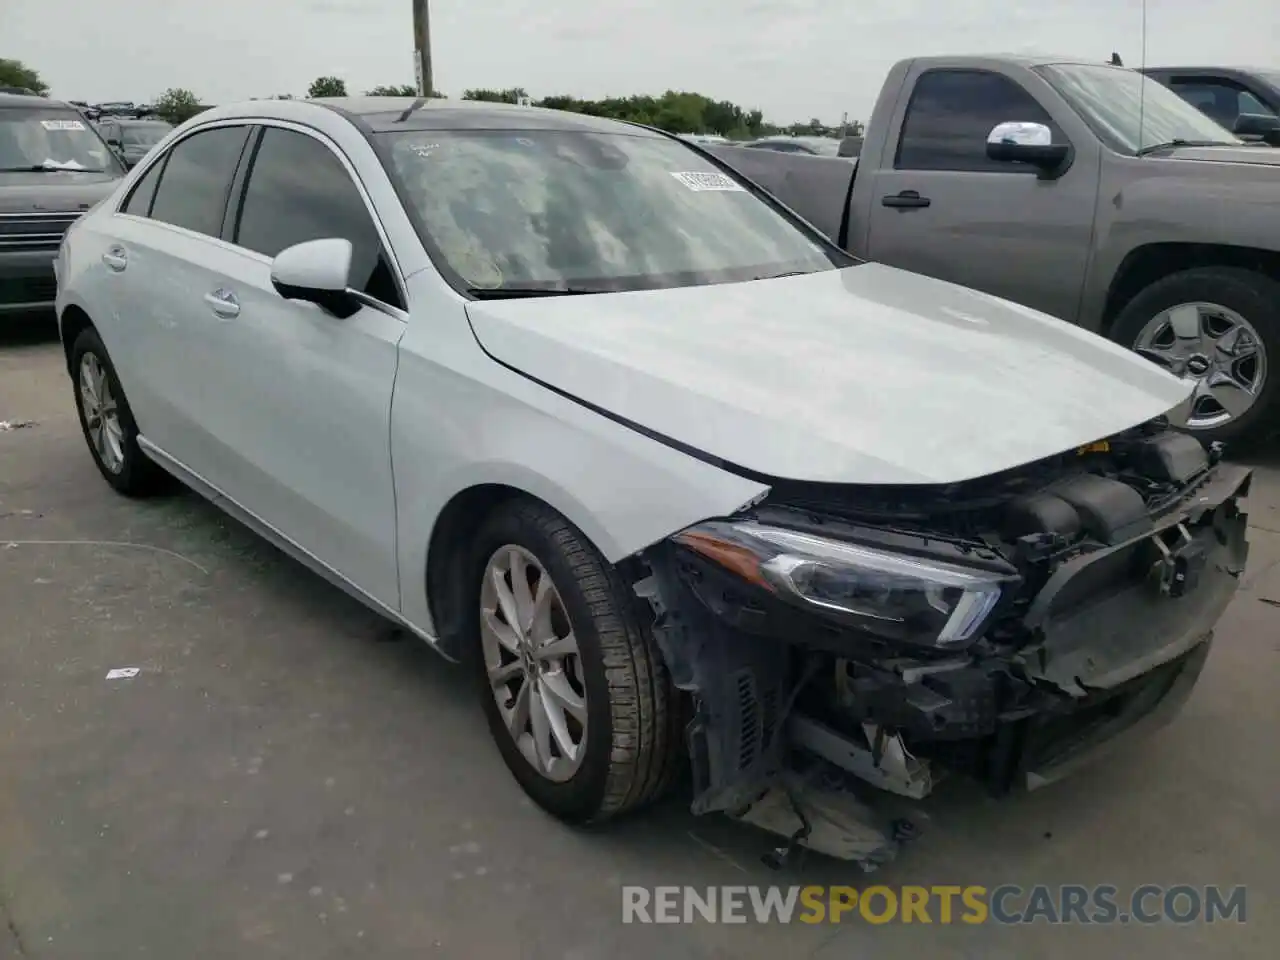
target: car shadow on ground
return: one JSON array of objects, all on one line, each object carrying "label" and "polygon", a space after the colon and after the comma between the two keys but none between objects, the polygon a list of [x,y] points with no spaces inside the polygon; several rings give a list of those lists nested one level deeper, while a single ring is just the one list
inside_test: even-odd
[{"label": "car shadow on ground", "polygon": [[58,341],[58,334],[56,317],[50,310],[26,314],[0,314],[0,349],[11,349],[44,345]]}]

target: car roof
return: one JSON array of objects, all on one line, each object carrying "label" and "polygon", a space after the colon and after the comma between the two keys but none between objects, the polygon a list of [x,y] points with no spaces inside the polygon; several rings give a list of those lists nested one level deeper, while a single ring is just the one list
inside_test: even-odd
[{"label": "car roof", "polygon": [[570,132],[590,132],[662,137],[662,133],[622,121],[551,109],[491,102],[407,97],[337,97],[306,100],[251,101],[214,108],[207,116],[220,119],[244,116],[293,116],[302,121],[314,109],[326,109],[343,115],[374,132],[428,130],[546,130]]},{"label": "car roof", "polygon": [[1128,69],[1102,60],[1076,56],[1020,53],[988,53],[962,56],[926,56],[911,58],[909,62],[926,67],[937,64],[953,64],[959,61],[977,64],[981,62],[1003,63],[1028,68],[1051,65],[1109,66],[1118,69]]},{"label": "car roof", "polygon": [[1231,65],[1177,65],[1155,65],[1138,68],[1141,72],[1158,71],[1177,71],[1181,72],[1228,73],[1236,74],[1243,73],[1265,73],[1270,72],[1266,68]]},{"label": "car roof", "polygon": [[1239,66],[1185,65],[1165,66],[1158,66],[1139,68],[1143,73],[1163,73],[1196,74],[1234,78],[1247,77],[1271,86],[1277,86],[1276,76],[1280,76],[1280,71],[1259,67]]},{"label": "car roof", "polygon": [[39,107],[57,109],[63,109],[75,111],[75,107],[65,102],[36,95],[13,94],[0,92],[0,107]]}]

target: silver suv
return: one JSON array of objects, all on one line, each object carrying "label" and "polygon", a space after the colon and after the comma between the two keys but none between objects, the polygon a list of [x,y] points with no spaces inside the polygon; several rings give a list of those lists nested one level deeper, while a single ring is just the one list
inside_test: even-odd
[{"label": "silver suv", "polygon": [[0,314],[52,308],[56,294],[54,263],[62,238],[71,223],[112,191],[125,169],[88,121],[71,105],[41,97],[0,93]]}]

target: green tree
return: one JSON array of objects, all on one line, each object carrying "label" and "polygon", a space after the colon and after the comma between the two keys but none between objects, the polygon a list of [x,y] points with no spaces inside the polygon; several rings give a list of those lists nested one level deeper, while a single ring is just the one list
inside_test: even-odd
[{"label": "green tree", "polygon": [[489,89],[470,89],[463,92],[462,99],[467,100],[516,104],[522,99],[528,97],[527,91],[522,87],[514,87],[501,90]]},{"label": "green tree", "polygon": [[192,91],[182,88],[170,88],[162,93],[154,102],[153,108],[157,114],[172,124],[180,124],[203,110],[196,96]]},{"label": "green tree", "polygon": [[0,58],[0,87],[10,87],[27,90],[36,95],[47,96],[49,88],[37,71],[18,60]]},{"label": "green tree", "polygon": [[407,84],[405,85],[379,85],[365,92],[367,96],[413,97],[417,95],[417,86]]},{"label": "green tree", "polygon": [[[767,122],[759,109],[747,109],[728,100],[715,100],[691,91],[668,91],[660,96],[642,95],[586,100],[567,95],[552,95],[533,102],[535,106],[639,123],[675,133],[717,134],[733,139],[748,139],[780,132],[782,128]],[[464,99],[514,103],[527,94],[522,87],[507,90],[475,89],[465,91]],[[828,130],[818,120],[794,126],[797,131]]]},{"label": "green tree", "polygon": [[342,78],[334,76],[322,76],[313,81],[308,89],[308,98],[336,97],[344,97],[348,96],[345,82]]},{"label": "green tree", "polygon": [[[669,90],[659,96],[642,94],[593,100],[581,99],[568,94],[550,95],[539,100],[531,99],[524,87],[505,88],[473,88],[462,91],[463,100],[513,104],[529,102],[536,106],[644,124],[675,133],[717,134],[732,139],[746,139],[782,133],[797,135],[841,136],[841,126],[828,126],[815,117],[806,123],[779,125],[768,122],[759,108],[745,108],[729,100],[716,100],[696,92]],[[325,77],[313,82],[309,96],[345,96],[345,86],[339,78]],[[417,89],[409,85],[380,85],[366,92],[371,96],[414,96]],[[843,128],[845,135],[859,135],[864,127],[859,121],[852,121]],[[445,97],[437,91],[431,97]]]}]

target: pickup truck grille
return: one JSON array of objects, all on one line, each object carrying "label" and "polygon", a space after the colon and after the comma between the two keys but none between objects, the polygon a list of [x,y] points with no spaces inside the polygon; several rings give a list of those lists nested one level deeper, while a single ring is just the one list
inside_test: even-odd
[{"label": "pickup truck grille", "polygon": [[29,251],[57,251],[66,231],[82,214],[81,212],[26,212],[0,214],[0,255],[8,252]]},{"label": "pickup truck grille", "polygon": [[57,293],[56,279],[51,274],[45,277],[0,278],[0,306],[20,304],[34,304],[51,303],[55,300]]}]

